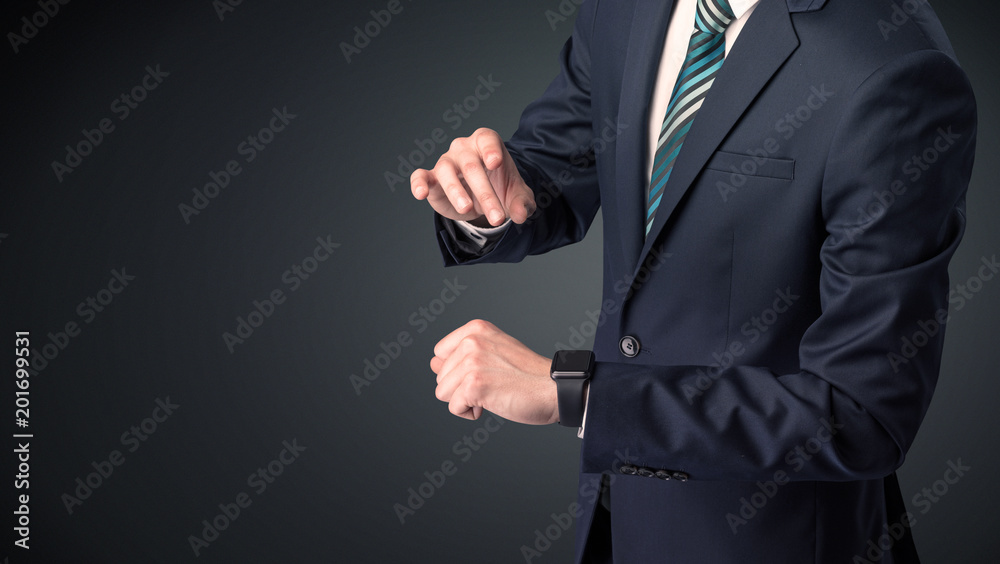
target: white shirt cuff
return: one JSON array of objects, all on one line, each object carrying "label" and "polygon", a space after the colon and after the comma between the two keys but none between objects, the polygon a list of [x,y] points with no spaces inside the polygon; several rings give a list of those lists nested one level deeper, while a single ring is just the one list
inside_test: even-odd
[{"label": "white shirt cuff", "polygon": [[453,221],[454,225],[459,229],[481,248],[485,247],[488,242],[497,238],[506,230],[511,222],[509,218],[499,226],[486,228],[477,226],[465,221]]}]

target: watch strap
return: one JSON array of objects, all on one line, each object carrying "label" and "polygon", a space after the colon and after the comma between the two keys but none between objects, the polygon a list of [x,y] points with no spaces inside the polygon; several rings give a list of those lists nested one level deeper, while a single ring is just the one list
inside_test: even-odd
[{"label": "watch strap", "polygon": [[560,425],[571,427],[581,427],[584,413],[584,392],[589,379],[577,379],[556,379],[558,399],[559,419]]}]

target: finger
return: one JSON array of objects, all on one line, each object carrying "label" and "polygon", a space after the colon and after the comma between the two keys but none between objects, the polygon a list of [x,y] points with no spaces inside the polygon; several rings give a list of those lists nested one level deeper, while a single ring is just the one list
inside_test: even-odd
[{"label": "finger", "polygon": [[455,156],[460,164],[463,176],[467,185],[478,203],[479,207],[492,225],[498,226],[505,220],[506,216],[503,207],[487,174],[479,154],[468,151]]},{"label": "finger", "polygon": [[437,378],[438,387],[447,391],[449,396],[452,391],[464,382],[466,377],[475,366],[474,362],[470,361],[470,355],[476,354],[477,347],[473,344],[464,339],[447,358],[443,358]]},{"label": "finger", "polygon": [[474,334],[490,334],[498,329],[492,324],[483,320],[473,320],[451,332],[440,340],[433,349],[435,356],[445,359],[449,359],[459,344],[467,337]]},{"label": "finger", "polygon": [[478,408],[465,406],[459,404],[449,403],[449,411],[455,415],[470,420],[477,420],[476,409]]},{"label": "finger", "polygon": [[435,396],[439,401],[450,402],[456,390],[460,388],[464,381],[464,375],[461,370],[446,370],[441,373],[438,378],[438,383],[435,389]]},{"label": "finger", "polygon": [[431,370],[437,375],[437,381],[440,382],[441,369],[442,369],[446,360],[436,356],[431,358],[430,364]]},{"label": "finger", "polygon": [[487,129],[480,129],[474,135],[477,149],[487,170],[496,170],[503,162],[505,158],[509,158],[505,147],[499,135],[494,131]]},{"label": "finger", "polygon": [[473,203],[455,168],[455,164],[449,157],[443,157],[434,168],[434,173],[438,182],[442,187],[453,208],[460,214],[466,214],[471,212],[474,208]]},{"label": "finger", "polygon": [[424,169],[416,169],[411,175],[410,179],[411,187],[411,191],[414,197],[418,200],[422,200],[428,197],[430,190],[430,185],[433,184],[431,172]]},{"label": "finger", "polygon": [[525,184],[521,183],[519,189],[512,190],[508,197],[511,202],[508,206],[509,214],[511,218],[515,223],[522,224],[533,214],[536,208],[534,197],[534,193]]},{"label": "finger", "polygon": [[484,409],[483,405],[485,391],[481,382],[474,378],[464,378],[460,386],[454,391],[449,401],[449,411],[458,416],[473,420],[478,419]]},{"label": "finger", "polygon": [[467,399],[461,388],[451,397],[449,404],[449,411],[453,414],[457,416],[472,420],[478,419],[482,412],[482,407],[475,405],[469,405],[470,403]]}]

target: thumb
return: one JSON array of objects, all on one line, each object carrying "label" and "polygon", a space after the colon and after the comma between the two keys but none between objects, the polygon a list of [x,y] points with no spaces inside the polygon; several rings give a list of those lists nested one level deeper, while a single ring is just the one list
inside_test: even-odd
[{"label": "thumb", "polygon": [[516,223],[520,224],[525,222],[536,209],[534,193],[524,182],[514,161],[498,133],[491,130],[483,129],[476,132],[476,145],[483,163],[489,176],[497,181],[493,185],[498,188],[497,193],[501,200],[508,216]]},{"label": "thumb", "polygon": [[521,224],[525,223],[531,215],[535,212],[536,208],[534,193],[524,182],[518,174],[507,191],[505,204],[507,208],[509,216],[514,223]]}]

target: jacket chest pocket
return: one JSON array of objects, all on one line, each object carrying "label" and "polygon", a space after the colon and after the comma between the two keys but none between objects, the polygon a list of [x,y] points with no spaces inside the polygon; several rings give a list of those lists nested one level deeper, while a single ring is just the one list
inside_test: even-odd
[{"label": "jacket chest pocket", "polygon": [[[769,157],[762,154],[744,154],[716,151],[705,166],[703,181],[707,181],[716,192],[720,202],[726,204],[739,199],[740,194],[747,191],[762,191],[781,192],[789,186],[794,177],[795,161],[791,159]],[[766,196],[768,194],[753,194],[751,197]],[[760,153],[767,153],[762,148]]]}]

